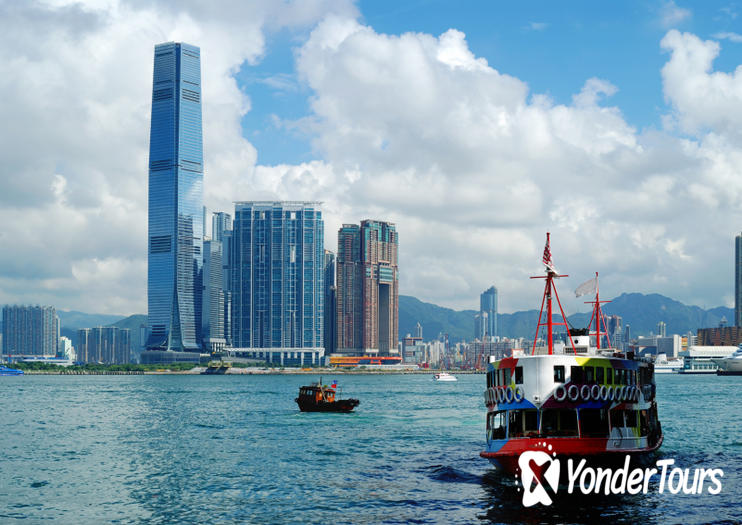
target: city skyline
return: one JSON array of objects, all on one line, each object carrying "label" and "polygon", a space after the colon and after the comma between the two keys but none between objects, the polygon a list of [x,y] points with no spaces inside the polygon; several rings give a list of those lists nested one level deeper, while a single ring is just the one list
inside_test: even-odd
[{"label": "city skyline", "polygon": [[[259,4],[214,11],[207,18],[197,7],[59,5],[2,6],[4,73],[14,82],[2,85],[4,120],[12,123],[0,144],[8,163],[2,185],[4,241],[13,245],[0,259],[0,303],[55,304],[59,309],[127,314],[145,312],[146,197],[144,191],[153,44],[168,40],[193,42],[204,50],[206,190],[204,201],[209,210],[229,210],[234,199],[323,200],[327,232],[368,217],[394,222],[403,232],[401,293],[457,309],[475,308],[478,292],[496,281],[502,312],[530,309],[539,292],[526,277],[537,271],[543,232],[552,231],[555,265],[571,277],[560,285],[563,292],[600,270],[602,291],[608,298],[624,292],[659,293],[705,307],[734,304],[733,238],[740,230],[738,158],[742,151],[734,117],[740,112],[740,48],[734,12],[696,2],[665,2],[650,8],[637,3],[563,10],[547,6],[537,14],[517,7],[473,4],[458,12],[430,2],[424,12],[381,4],[327,1],[301,10],[292,4],[260,11]],[[584,311],[583,305],[572,301],[567,310]],[[17,35],[39,34],[32,42]],[[325,247],[334,251],[333,234]]]}]

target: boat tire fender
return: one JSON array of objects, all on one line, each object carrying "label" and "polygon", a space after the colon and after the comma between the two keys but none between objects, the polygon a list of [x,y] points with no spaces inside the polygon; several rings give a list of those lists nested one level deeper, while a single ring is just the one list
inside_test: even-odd
[{"label": "boat tire fender", "polygon": [[592,388],[588,385],[582,385],[580,392],[582,399],[586,401],[590,400],[590,388]]},{"label": "boat tire fender", "polygon": [[597,401],[600,400],[600,385],[596,384],[592,386],[590,391],[592,399]]},{"label": "boat tire fender", "polygon": [[496,400],[498,404],[502,404],[504,401],[504,395],[502,387],[498,387],[495,393],[496,395]]},{"label": "boat tire fender", "polygon": [[609,397],[608,391],[608,387],[605,385],[601,385],[599,391],[600,399],[603,401],[608,401]]},{"label": "boat tire fender", "polygon": [[577,401],[579,397],[580,391],[579,393],[579,388],[577,385],[573,384],[569,386],[568,390],[568,394],[570,401]]},{"label": "boat tire fender", "polygon": [[619,400],[622,401],[626,401],[627,397],[627,387],[625,386],[621,386],[620,389]]},{"label": "boat tire fender", "polygon": [[566,399],[567,395],[567,389],[563,386],[565,385],[560,384],[555,388],[554,395],[554,399],[558,402],[562,402]]},{"label": "boat tire fender", "polygon": [[512,388],[513,387],[508,387],[505,391],[505,399],[507,403],[512,403],[514,399],[514,392]]},{"label": "boat tire fender", "polygon": [[521,386],[516,386],[515,390],[514,391],[514,400],[516,403],[520,403],[524,398],[524,394],[523,390]]}]

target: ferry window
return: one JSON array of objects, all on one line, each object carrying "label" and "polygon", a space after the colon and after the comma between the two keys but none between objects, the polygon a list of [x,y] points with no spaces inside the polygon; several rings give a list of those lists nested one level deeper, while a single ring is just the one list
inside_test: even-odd
[{"label": "ferry window", "polygon": [[564,383],[565,379],[565,367],[562,365],[558,365],[554,366],[554,382],[557,383]]},{"label": "ferry window", "polygon": [[576,411],[572,409],[544,409],[541,413],[541,435],[548,437],[554,437],[577,436],[577,424]]},{"label": "ferry window", "polygon": [[583,372],[582,367],[578,366],[571,366],[571,382],[576,383],[582,383],[583,381]]},{"label": "ferry window", "polygon": [[519,366],[515,367],[515,384],[523,384],[523,368],[522,366]]},{"label": "ferry window", "polygon": [[609,433],[608,418],[606,411],[602,409],[580,409],[580,423],[582,436],[587,437],[607,437]]},{"label": "ferry window", "polygon": [[506,413],[502,411],[490,413],[488,419],[488,431],[490,435],[490,439],[504,439],[506,436]]},{"label": "ferry window", "polygon": [[608,367],[610,368],[606,368],[606,384],[610,385],[613,384],[613,368]]},{"label": "ferry window", "polygon": [[508,414],[509,425],[508,426],[508,437],[523,437],[523,431],[522,433],[523,423],[523,415],[521,410],[511,410]]},{"label": "ferry window", "polygon": [[490,388],[494,386],[493,383],[493,374],[489,372],[488,372],[486,376],[487,382],[486,380],[487,388]]},{"label": "ferry window", "polygon": [[637,426],[637,411],[631,410],[624,410],[625,417],[626,427],[630,427],[633,428]]},{"label": "ferry window", "polygon": [[639,410],[640,424],[640,435],[643,437],[648,435],[649,431],[648,421],[647,410]]},{"label": "ferry window", "polygon": [[538,411],[535,409],[525,409],[524,412],[524,434],[528,437],[534,436],[538,435]]},{"label": "ferry window", "polygon": [[595,372],[596,370],[596,383],[601,384],[605,383],[604,382],[604,375],[605,369],[602,367],[596,367]]},{"label": "ferry window", "polygon": [[594,368],[591,366],[586,366],[588,367],[584,367],[585,375],[585,383],[591,384],[594,383]]},{"label": "ferry window", "polygon": [[610,410],[610,419],[611,427],[616,428],[624,427],[623,410]]},{"label": "ferry window", "polygon": [[620,369],[616,369],[615,371],[616,375],[616,384],[620,385],[624,384],[624,370]]},{"label": "ferry window", "polygon": [[633,382],[632,383],[633,385],[637,385],[638,383],[638,373],[635,369],[632,373]]},{"label": "ferry window", "polygon": [[511,381],[511,370],[509,369],[504,369],[504,385],[509,385]]}]

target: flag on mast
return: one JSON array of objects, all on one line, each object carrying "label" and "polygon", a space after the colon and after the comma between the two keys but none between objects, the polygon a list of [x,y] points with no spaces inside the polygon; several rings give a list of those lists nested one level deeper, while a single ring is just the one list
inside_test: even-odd
[{"label": "flag on mast", "polygon": [[597,276],[585,282],[578,286],[575,292],[575,296],[578,297],[588,294],[594,294],[597,290],[597,283],[598,285]]}]

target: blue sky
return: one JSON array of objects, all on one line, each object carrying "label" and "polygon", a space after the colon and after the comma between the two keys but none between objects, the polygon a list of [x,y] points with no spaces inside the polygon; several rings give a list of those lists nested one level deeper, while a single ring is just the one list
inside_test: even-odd
[{"label": "blue sky", "polygon": [[[699,2],[679,4],[635,1],[615,2],[575,1],[566,4],[552,1],[509,2],[499,1],[468,1],[454,2],[429,0],[406,2],[379,0],[359,2],[362,23],[372,26],[376,32],[394,35],[410,32],[426,33],[437,36],[452,28],[463,31],[473,54],[486,59],[492,68],[525,81],[531,93],[546,94],[559,104],[568,104],[589,77],[600,77],[619,88],[609,103],[619,107],[628,122],[640,130],[650,127],[660,128],[662,115],[669,111],[662,92],[660,69],[668,58],[658,44],[671,26],[709,39],[720,33],[742,31],[739,5],[734,2]],[[257,65],[244,64],[237,77],[240,87],[251,99],[252,109],[242,120],[243,132],[258,149],[258,162],[267,165],[305,162],[319,155],[311,149],[310,136],[276,122],[295,121],[311,113],[307,101],[312,92],[296,78],[294,50],[309,36],[306,29],[300,32],[287,30],[267,34],[267,52]],[[732,71],[740,62],[742,43],[726,40],[715,64],[715,70]],[[678,19],[665,20],[667,9],[681,9]]]},{"label": "blue sky", "polygon": [[742,229],[742,8],[734,2],[641,1],[489,2],[306,0],[223,0],[216,2],[149,0],[40,0],[32,3],[0,2],[0,142],[0,303],[52,304],[61,309],[117,314],[145,313],[147,290],[147,167],[154,44],[167,41],[189,42],[202,48],[204,203],[210,211],[233,211],[233,201],[270,199],[323,201],[326,249],[335,250],[339,225],[369,218],[395,222],[400,236],[400,293],[454,308],[475,308],[481,291],[496,285],[502,312],[536,307],[540,292],[527,277],[539,272],[545,231],[551,231],[555,266],[571,276],[559,288],[568,312],[585,309],[568,291],[599,271],[602,297],[628,292],[661,293],[685,302],[709,307],[734,304],[734,238]]}]

